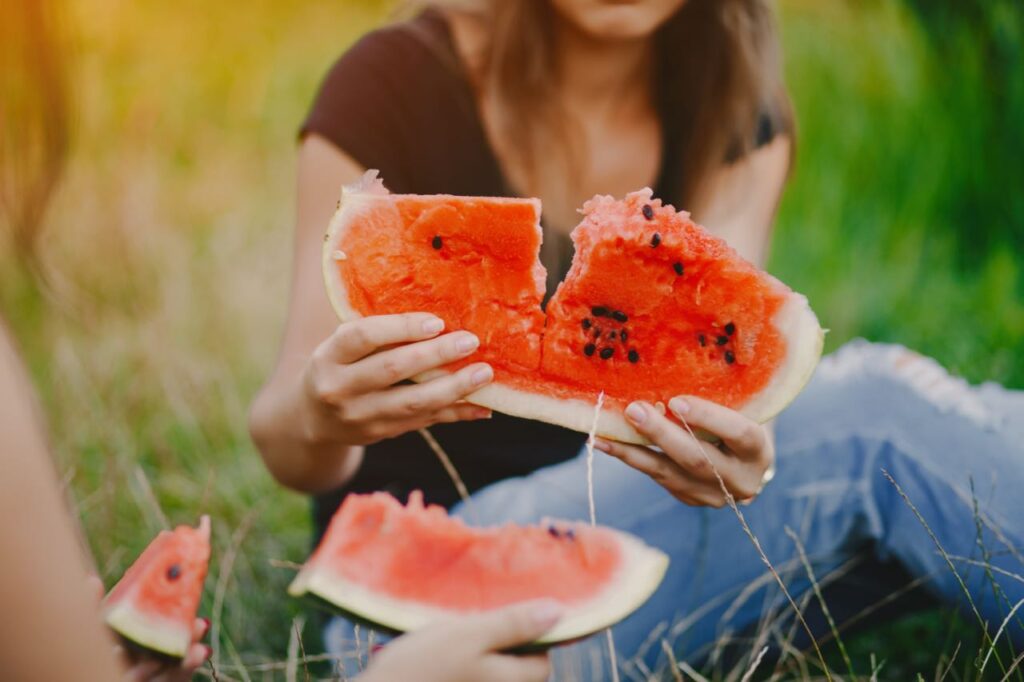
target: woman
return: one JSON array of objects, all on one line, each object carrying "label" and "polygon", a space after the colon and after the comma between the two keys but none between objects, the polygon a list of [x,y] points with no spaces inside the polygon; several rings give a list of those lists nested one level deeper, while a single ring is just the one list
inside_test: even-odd
[{"label": "woman", "polygon": [[[211,654],[210,647],[200,642],[211,625],[205,618],[195,620],[192,644],[183,660],[178,663],[125,652],[103,626],[98,607],[103,588],[84,549],[85,543],[63,497],[29,380],[5,326],[0,318],[0,433],[5,438],[0,463],[0,599],[7,609],[5,616],[12,625],[0,638],[0,678],[6,682],[73,680],[77,682],[186,682]],[[30,260],[43,215],[62,168],[67,147],[67,98],[63,57],[54,24],[57,18],[49,2],[6,4],[0,15],[0,102],[18,102],[20,107],[0,108],[0,130],[5,133],[0,156],[0,249],[9,244]],[[497,652],[538,638],[559,620],[559,604],[542,601],[440,625],[398,641],[359,678],[361,682],[417,679],[426,682],[456,682],[491,678],[535,682],[548,678],[546,656],[512,657]],[[439,656],[437,642],[445,642],[445,651]]]},{"label": "woman", "polygon": [[[483,362],[420,385],[394,382],[473,353],[479,342],[471,333],[444,327],[431,313],[371,317],[338,326],[318,273],[322,234],[336,204],[339,187],[375,167],[393,192],[539,196],[543,200],[545,237],[542,255],[553,285],[568,269],[576,208],[596,192],[619,196],[648,184],[663,201],[681,206],[756,264],[765,262],[774,215],[790,166],[795,134],[770,11],[765,0],[484,0],[432,6],[412,20],[373,32],[348,51],[330,71],[302,130],[299,158],[298,214],[289,316],[277,367],[253,405],[250,429],[270,471],[286,486],[315,494],[315,520],[320,531],[344,494],[383,488],[401,496],[418,487],[430,501],[455,506],[456,489],[415,430],[429,425],[474,495],[474,514],[485,521],[533,521],[544,515],[586,517],[581,434],[497,414],[459,401],[493,377]],[[740,590],[763,575],[763,563],[730,510],[708,510],[725,504],[724,486],[735,500],[754,500],[746,514],[770,561],[780,566],[796,556],[786,526],[798,532],[819,569],[829,570],[865,549],[871,567],[890,557],[915,576],[941,569],[933,545],[880,469],[887,468],[915,502],[952,554],[973,555],[975,520],[961,498],[970,474],[978,481],[998,474],[1000,488],[982,504],[981,541],[1015,544],[1024,521],[1011,496],[1023,483],[1019,439],[1009,429],[1024,416],[1020,396],[991,387],[979,392],[957,383],[931,362],[898,348],[854,344],[827,361],[802,397],[778,419],[774,433],[733,411],[695,397],[679,396],[668,405],[678,417],[721,438],[721,446],[700,445],[650,405],[635,402],[626,416],[659,450],[599,441],[595,475],[598,514],[604,522],[639,534],[674,556],[663,587],[642,610],[615,630],[623,660],[646,653],[647,665],[662,649],[652,631],[674,644],[684,633],[691,652],[713,641],[718,627],[743,628],[755,623],[763,604],[748,598],[728,608]],[[1004,600],[991,598],[975,570],[966,580],[982,616],[996,623]],[[951,602],[961,596],[951,573],[931,578],[931,592]],[[998,579],[1007,599],[1021,595],[1020,586]],[[328,629],[329,645],[347,632],[338,622]],[[799,594],[808,586],[796,576],[789,588]],[[776,462],[777,479],[758,496]]]}]

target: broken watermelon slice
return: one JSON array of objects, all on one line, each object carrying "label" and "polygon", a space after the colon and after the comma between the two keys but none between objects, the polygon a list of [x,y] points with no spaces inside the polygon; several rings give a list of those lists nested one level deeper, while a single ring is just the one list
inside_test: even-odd
[{"label": "broken watermelon slice", "polygon": [[108,626],[131,643],[171,658],[184,658],[192,641],[192,634],[210,558],[210,519],[203,515],[197,528],[179,526],[172,531],[161,531],[127,571],[106,597],[103,606],[104,617]]},{"label": "broken watermelon slice", "polygon": [[[325,237],[323,268],[330,301],[343,321],[369,315],[423,311],[439,315],[449,330],[466,329],[481,338],[481,348],[470,358],[437,371],[453,371],[472,362],[487,361],[495,369],[495,382],[468,396],[471,402],[516,416],[546,421],[584,432],[590,431],[596,398],[603,390],[605,398],[597,429],[599,435],[628,442],[644,442],[621,414],[633,399],[665,404],[675,395],[696,395],[738,410],[760,423],[771,419],[802,390],[822,354],[823,332],[805,297],[743,259],[724,242],[642,189],[620,200],[598,195],[583,205],[583,220],[571,234],[577,251],[567,276],[543,312],[545,272],[538,259],[541,240],[539,200],[390,194],[371,170],[358,185],[343,189],[342,200]],[[416,378],[425,381],[438,374],[432,371]]]},{"label": "broken watermelon slice", "polygon": [[564,618],[535,644],[546,645],[578,639],[616,623],[641,606],[660,584],[668,564],[668,556],[626,533],[579,522],[546,521],[539,526],[470,527],[437,505],[424,506],[420,492],[414,492],[405,507],[387,493],[349,494],[332,519],[322,541],[289,588],[290,595],[312,597],[357,620],[391,632],[409,632],[450,616],[489,610],[515,603],[542,598],[557,599],[566,608]]}]

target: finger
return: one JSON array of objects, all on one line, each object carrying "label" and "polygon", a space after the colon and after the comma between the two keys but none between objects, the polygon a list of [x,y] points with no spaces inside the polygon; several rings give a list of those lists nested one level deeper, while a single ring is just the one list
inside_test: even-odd
[{"label": "finger", "polygon": [[559,602],[549,599],[544,599],[514,605],[461,620],[461,628],[465,630],[464,636],[476,642],[481,651],[499,651],[532,642],[552,628],[562,616],[564,609]]},{"label": "finger", "polygon": [[130,668],[125,678],[131,682],[146,682],[159,671],[161,664],[158,662],[150,659],[137,663]]},{"label": "finger", "polygon": [[437,412],[406,419],[376,421],[362,428],[360,442],[373,443],[382,440],[399,436],[403,434],[440,423],[451,423],[461,421],[471,421],[490,418],[492,413],[489,409],[468,404],[452,405]]},{"label": "finger", "polygon": [[512,655],[489,655],[482,661],[479,679],[491,682],[546,682],[549,678],[552,671],[548,654],[518,656]]},{"label": "finger", "polygon": [[325,346],[328,356],[334,361],[347,364],[365,357],[382,347],[395,344],[419,341],[435,337],[444,330],[444,322],[438,317],[428,313],[406,313],[402,314],[372,316],[343,323],[338,327]]},{"label": "finger", "polygon": [[345,367],[344,376],[345,391],[354,395],[391,386],[399,382],[472,354],[479,346],[479,339],[469,332],[458,331],[433,339],[405,345],[378,353]]},{"label": "finger", "polygon": [[693,428],[699,428],[720,437],[729,450],[742,459],[756,459],[764,453],[767,439],[764,427],[736,411],[710,401],[692,396],[679,396],[669,400],[669,408],[680,420],[684,420]]},{"label": "finger", "polygon": [[189,648],[180,666],[183,670],[189,673],[199,668],[209,658],[212,653],[212,649],[208,645],[201,643],[194,643]]},{"label": "finger", "polygon": [[449,375],[442,376],[420,384],[401,386],[382,391],[353,402],[346,406],[347,417],[355,422],[374,418],[405,419],[432,415],[449,406],[490,382],[495,375],[491,366],[484,363],[475,363]]},{"label": "finger", "polygon": [[193,641],[198,641],[203,639],[209,631],[211,623],[209,619],[203,617],[194,619],[192,633]]},{"label": "finger", "polygon": [[729,478],[735,464],[719,450],[710,444],[702,443],[682,427],[672,422],[649,404],[638,401],[630,404],[625,411],[625,416],[638,431],[656,445],[692,479],[707,482],[715,480],[715,471],[725,479]]},{"label": "finger", "polygon": [[700,493],[706,484],[693,479],[670,458],[666,455],[644,447],[603,440],[594,439],[594,448],[620,459],[628,465],[646,474],[665,488],[676,498],[693,506],[700,506],[708,504]]}]

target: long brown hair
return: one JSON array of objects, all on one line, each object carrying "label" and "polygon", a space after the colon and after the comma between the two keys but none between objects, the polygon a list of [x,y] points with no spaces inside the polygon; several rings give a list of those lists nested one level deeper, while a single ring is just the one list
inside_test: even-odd
[{"label": "long brown hair", "polygon": [[[782,74],[779,44],[770,0],[688,0],[655,34],[655,103],[662,112],[672,112],[671,125],[665,126],[665,151],[674,158],[669,179],[684,207],[693,205],[709,172],[729,160],[741,157],[753,147],[759,122],[793,135],[792,111]],[[487,33],[479,64],[481,96],[491,101],[501,139],[516,141],[505,149],[527,178],[526,192],[536,194],[541,183],[541,150],[550,159],[552,149],[559,149],[570,166],[580,161],[580,150],[570,148],[574,138],[558,105],[555,60],[554,10],[546,0],[450,0],[434,3],[478,16]],[[579,177],[571,169],[562,178]]]},{"label": "long brown hair", "polygon": [[0,238],[9,238],[21,256],[31,256],[50,199],[61,175],[69,144],[69,96],[59,11],[56,3],[42,0],[7,2],[0,4]]}]

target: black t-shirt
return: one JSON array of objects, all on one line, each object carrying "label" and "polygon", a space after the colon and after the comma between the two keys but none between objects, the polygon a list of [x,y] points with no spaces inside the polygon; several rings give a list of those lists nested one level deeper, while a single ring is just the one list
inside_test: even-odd
[{"label": "black t-shirt", "polygon": [[[364,167],[378,169],[387,187],[395,193],[513,196],[483,128],[468,76],[458,58],[446,20],[438,11],[426,10],[413,20],[370,32],[342,56],[328,72],[301,132],[317,133],[338,146]],[[521,476],[574,457],[585,442],[585,435],[556,426],[495,413],[491,420],[439,425],[430,428],[471,492],[506,478]],[[456,488],[439,461],[419,434],[414,432],[368,446],[360,470],[344,488],[314,498],[314,517],[319,536],[346,493],[385,490],[402,499],[413,489],[422,489],[426,501],[449,507],[459,500]],[[677,156],[665,148],[654,193],[666,203],[678,204],[681,170],[673,166]],[[762,116],[757,136],[759,144],[771,139],[774,133],[769,120]],[[672,111],[658,112],[666,123],[673,121]],[[553,273],[556,280],[565,275],[566,261],[562,273]]]}]

